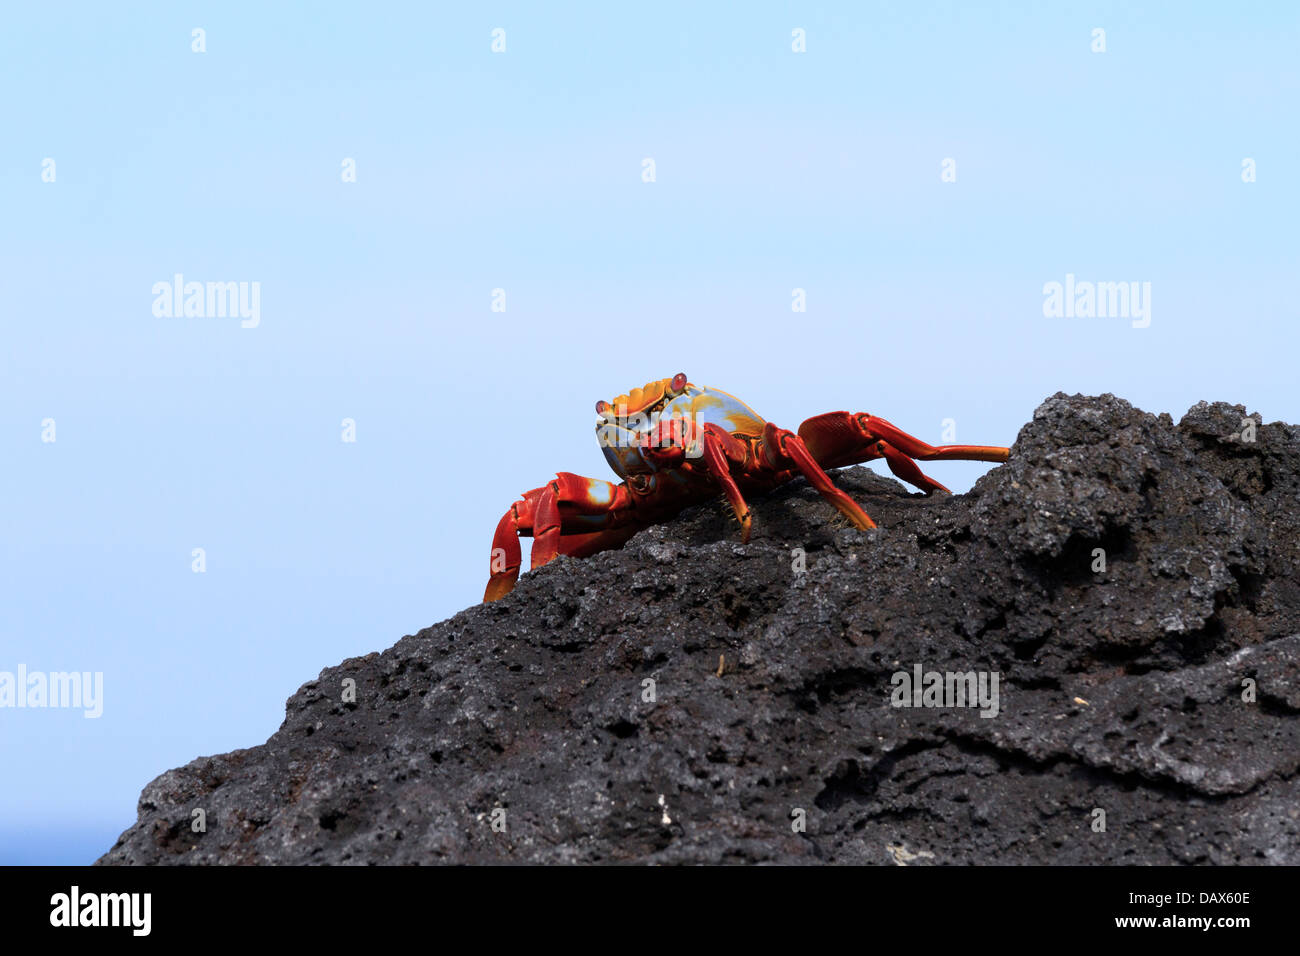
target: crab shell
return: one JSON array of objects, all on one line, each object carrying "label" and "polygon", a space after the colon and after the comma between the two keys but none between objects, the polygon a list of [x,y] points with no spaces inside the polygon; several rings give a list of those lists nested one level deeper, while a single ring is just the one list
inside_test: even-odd
[{"label": "crab shell", "polygon": [[[734,435],[758,439],[762,435],[765,421],[743,402],[726,392],[689,383],[682,372],[672,378],[653,382],[615,398],[612,403],[598,402],[596,408],[599,419],[596,425],[597,439],[611,468],[624,480],[636,475],[649,475],[661,467],[652,457],[645,454],[646,438],[662,420],[681,419],[692,424],[696,433],[706,424],[713,424]],[[686,457],[699,457],[698,443],[694,443],[686,452]]]}]

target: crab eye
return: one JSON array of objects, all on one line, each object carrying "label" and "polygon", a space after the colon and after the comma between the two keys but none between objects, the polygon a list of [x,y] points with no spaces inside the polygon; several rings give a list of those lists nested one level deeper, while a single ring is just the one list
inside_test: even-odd
[{"label": "crab eye", "polygon": [[604,415],[607,413],[610,408],[609,404],[602,400],[596,403],[595,407],[597,414]]},{"label": "crab eye", "polygon": [[681,392],[687,385],[687,375],[683,372],[679,372],[672,379],[670,385],[670,389],[675,395]]}]

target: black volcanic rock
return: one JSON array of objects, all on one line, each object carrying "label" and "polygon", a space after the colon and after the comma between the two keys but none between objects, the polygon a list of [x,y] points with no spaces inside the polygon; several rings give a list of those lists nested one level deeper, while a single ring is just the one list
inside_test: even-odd
[{"label": "black volcanic rock", "polygon": [[[859,533],[801,481],[754,502],[754,538],[744,546],[720,502],[639,534],[624,549],[582,561],[563,558],[525,577],[505,601],[473,607],[388,649],[326,670],[290,698],[283,727],[265,744],[172,769],[144,788],[137,821],[99,863],[757,862],[948,863],[1300,863],[1300,428],[1255,420],[1251,442],[1242,406],[1198,403],[1178,425],[1113,398],[1054,395],[1020,433],[1008,465],[993,468],[967,495],[925,498],[863,468],[840,470],[835,480],[865,505],[882,528]],[[971,708],[891,707],[894,674],[923,671],[997,673],[1000,703],[995,717]],[[190,832],[192,809],[206,810],[207,832]],[[356,681],[355,703],[342,699],[347,678]]]}]

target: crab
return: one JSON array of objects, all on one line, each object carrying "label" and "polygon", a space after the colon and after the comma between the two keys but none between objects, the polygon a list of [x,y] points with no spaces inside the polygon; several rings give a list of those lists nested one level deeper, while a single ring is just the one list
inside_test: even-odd
[{"label": "crab", "polygon": [[742,543],[749,540],[752,516],[744,496],[762,494],[801,476],[859,530],[876,527],[869,515],[831,480],[826,470],[883,458],[894,475],[930,495],[949,490],[921,472],[915,460],[955,459],[1003,463],[1010,457],[1007,447],[958,445],[931,446],[881,418],[866,413],[832,412],[806,419],[795,433],[764,420],[740,400],[718,389],[694,385],[681,373],[616,397],[613,402],[597,401],[597,439],[613,471],[623,480],[620,484],[563,472],[541,487],[527,492],[502,517],[494,535],[489,579],[483,601],[495,601],[513,591],[521,566],[520,536],[534,537],[530,565],[535,570],[561,555],[584,557],[621,546],[638,530],[666,521],[688,507],[724,495],[739,525]]}]

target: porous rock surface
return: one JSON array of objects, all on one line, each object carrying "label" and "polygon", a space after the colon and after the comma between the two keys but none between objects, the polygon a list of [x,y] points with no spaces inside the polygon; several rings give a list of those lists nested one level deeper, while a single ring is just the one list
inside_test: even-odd
[{"label": "porous rock surface", "polygon": [[[638,534],[624,549],[585,560],[563,558],[521,579],[516,592],[322,672],[288,700],[285,723],[264,745],[190,762],[145,787],[137,816],[100,864],[548,862],[973,864],[986,863],[1300,863],[1300,427],[1262,423],[1239,405],[1198,403],[1177,425],[1116,398],[1053,395],[1020,432],[1008,464],[992,468],[967,495],[927,498],[861,467],[834,474],[882,527],[859,533],[802,481],[753,502],[753,538],[745,545],[719,502]],[[998,675],[998,707],[898,707],[896,674],[926,671]],[[207,832],[192,832],[192,809],[205,809]]]}]

